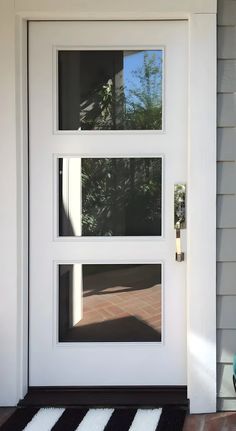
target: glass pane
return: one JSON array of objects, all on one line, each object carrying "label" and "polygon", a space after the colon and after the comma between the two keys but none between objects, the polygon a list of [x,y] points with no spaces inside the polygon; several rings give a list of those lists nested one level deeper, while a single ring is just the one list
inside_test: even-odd
[{"label": "glass pane", "polygon": [[162,289],[161,282],[161,264],[150,264],[142,265],[138,264],[126,265],[120,264],[114,265],[106,264],[84,265],[78,264],[70,265],[59,265],[59,342],[99,342],[106,341],[115,342],[122,341],[126,342],[161,341],[161,304]]},{"label": "glass pane", "polygon": [[162,190],[162,158],[60,158],[59,163],[59,236],[161,236]]},{"label": "glass pane", "polygon": [[59,87],[59,130],[158,130],[162,129],[162,64],[163,50],[157,50],[134,51],[58,51]]}]

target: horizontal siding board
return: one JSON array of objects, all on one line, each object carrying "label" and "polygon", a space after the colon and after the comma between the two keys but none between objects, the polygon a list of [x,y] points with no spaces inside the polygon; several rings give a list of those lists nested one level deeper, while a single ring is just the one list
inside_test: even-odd
[{"label": "horizontal siding board", "polygon": [[217,331],[217,371],[218,375],[217,384],[219,397],[217,401],[217,409],[228,411],[236,410],[236,396],[232,380],[232,365],[233,355],[236,351],[236,195],[236,178],[235,171],[236,149],[236,0],[218,0],[217,8],[218,30],[218,52],[217,87],[218,95],[217,114],[218,118],[217,143],[217,190],[218,194],[217,199],[217,298]]},{"label": "horizontal siding board", "polygon": [[236,192],[236,175],[235,162],[218,162],[217,165],[217,193],[220,194],[235,194]]},{"label": "horizontal siding board", "polygon": [[236,59],[236,26],[231,26],[233,27],[218,27],[218,58],[221,59]]},{"label": "horizontal siding board", "polygon": [[[221,93],[232,93],[236,91],[236,60],[219,60],[218,63],[218,74],[217,72],[218,80],[218,92]],[[235,0],[234,1],[236,7],[236,3]]]},{"label": "horizontal siding board", "polygon": [[217,229],[217,262],[236,262],[236,246],[235,248],[236,240],[236,229]]},{"label": "horizontal siding board", "polygon": [[217,359],[218,363],[231,363],[232,365],[233,357],[233,356],[236,352],[236,332],[235,330],[223,329],[219,329],[221,330],[217,330]]},{"label": "horizontal siding board", "polygon": [[[235,161],[236,159],[236,127],[232,127],[234,128],[218,128],[217,135],[217,160],[220,161]],[[235,126],[236,124],[236,118],[235,120]]]},{"label": "horizontal siding board", "polygon": [[218,116],[218,127],[234,127],[236,124],[236,94],[218,94],[217,114]]},{"label": "horizontal siding board", "polygon": [[218,25],[225,25],[223,26],[231,25],[235,25],[236,21],[236,1],[234,0],[218,0]]},{"label": "horizontal siding board", "polygon": [[218,396],[221,397],[230,397],[235,398],[236,396],[233,385],[232,376],[233,375],[232,368],[232,364],[219,364],[217,365],[218,385]]},{"label": "horizontal siding board", "polygon": [[[232,399],[222,398],[218,398],[217,403],[217,409],[221,411],[236,411],[236,398]],[[233,429],[231,430],[233,431]]]},{"label": "horizontal siding board", "polygon": [[[220,329],[236,329],[236,295],[234,296],[229,295],[227,296],[218,296],[217,299],[217,328]],[[235,334],[236,336],[236,331],[235,330]],[[236,341],[236,337],[235,338],[235,343]]]},{"label": "horizontal siding board", "polygon": [[[220,295],[236,295],[236,263],[234,262],[218,262],[217,265],[217,294]],[[235,333],[235,337],[236,339],[236,335]]]},{"label": "horizontal siding board", "polygon": [[236,228],[236,196],[234,195],[219,195],[217,198],[217,227],[220,228]]}]

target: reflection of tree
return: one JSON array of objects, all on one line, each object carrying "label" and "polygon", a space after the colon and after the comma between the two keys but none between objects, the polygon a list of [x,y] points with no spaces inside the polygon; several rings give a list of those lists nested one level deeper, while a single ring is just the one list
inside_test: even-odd
[{"label": "reflection of tree", "polygon": [[133,85],[128,89],[126,99],[126,112],[125,116],[126,128],[131,129],[161,129],[162,123],[161,86],[161,62],[159,65],[155,53],[151,54],[147,52],[144,52],[143,64],[132,72],[133,76]]},{"label": "reflection of tree", "polygon": [[124,158],[114,159],[110,158],[108,159],[83,159],[82,164],[82,205],[83,209],[82,220],[83,235],[160,235],[161,231],[161,159],[142,159],[132,158],[128,159]]},{"label": "reflection of tree", "polygon": [[[162,70],[161,59],[158,59],[155,52],[151,53],[145,50],[143,58],[143,63],[132,72],[132,82],[128,83],[117,84],[116,80],[118,75],[124,72],[119,70],[104,83],[94,88],[87,97],[87,99],[81,105],[81,128],[86,130],[97,129],[109,130],[110,129],[133,129],[150,130],[154,129],[159,130],[162,126],[162,102],[161,98],[162,80]],[[119,55],[124,55],[122,51]]]},{"label": "reflection of tree", "polygon": [[88,100],[81,105],[81,129],[92,130],[92,129],[99,130],[107,130],[114,129],[115,122],[113,105],[114,107],[114,88],[112,79],[109,79],[108,82],[93,90],[88,99]]}]

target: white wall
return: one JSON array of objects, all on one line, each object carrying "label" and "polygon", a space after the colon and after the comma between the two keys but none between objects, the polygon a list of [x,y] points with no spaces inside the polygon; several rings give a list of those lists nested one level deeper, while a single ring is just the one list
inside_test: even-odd
[{"label": "white wall", "polygon": [[16,129],[15,106],[15,43],[14,0],[1,0],[0,5],[0,51],[1,55],[0,68],[0,129],[1,133],[0,144],[0,195],[1,199],[0,208],[0,319],[0,405],[13,405],[18,401],[17,352],[17,338],[18,330],[17,319],[18,315],[17,310],[17,210],[16,157]]}]

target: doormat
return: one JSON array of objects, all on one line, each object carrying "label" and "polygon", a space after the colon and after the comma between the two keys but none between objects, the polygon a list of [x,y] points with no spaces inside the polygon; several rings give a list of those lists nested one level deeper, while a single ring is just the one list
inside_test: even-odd
[{"label": "doormat", "polygon": [[1,431],[19,431],[23,430],[30,431],[107,431],[181,431],[185,420],[186,410],[181,408],[173,407],[167,407],[151,409],[119,408],[94,408],[90,409],[80,408],[34,408],[27,407],[17,409],[9,419],[0,428]]}]

